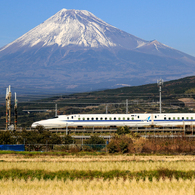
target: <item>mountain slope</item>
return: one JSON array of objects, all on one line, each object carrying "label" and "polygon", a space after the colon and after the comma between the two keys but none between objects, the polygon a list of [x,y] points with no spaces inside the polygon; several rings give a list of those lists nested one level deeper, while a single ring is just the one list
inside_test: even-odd
[{"label": "mountain slope", "polygon": [[5,86],[10,84],[16,87],[31,90],[42,91],[47,89],[51,91],[57,90],[60,91],[86,91],[104,88],[115,88],[123,84],[132,85],[137,85],[154,82],[160,78],[167,80],[195,74],[195,58],[156,41],[147,41],[125,32],[110,25],[98,18],[90,12],[82,10],[70,10],[62,9],[62,10],[11,43],[5,46],[0,49],[0,65],[1,69],[0,76],[0,82]]}]

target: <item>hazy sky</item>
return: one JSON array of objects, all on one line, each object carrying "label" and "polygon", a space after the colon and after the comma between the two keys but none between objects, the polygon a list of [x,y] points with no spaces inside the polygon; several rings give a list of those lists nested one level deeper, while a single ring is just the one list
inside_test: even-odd
[{"label": "hazy sky", "polygon": [[149,41],[155,39],[162,43],[191,55],[195,56],[195,0],[119,0],[44,0],[0,0],[0,47],[1,47],[13,41],[19,37],[44,21],[56,13],[63,8],[70,9],[88,10],[89,11],[106,22],[120,29],[136,36]]}]

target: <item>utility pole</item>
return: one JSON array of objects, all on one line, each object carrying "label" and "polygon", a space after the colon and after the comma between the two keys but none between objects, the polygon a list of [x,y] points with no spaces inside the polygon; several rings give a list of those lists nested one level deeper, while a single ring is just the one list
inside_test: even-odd
[{"label": "utility pole", "polygon": [[9,84],[9,96],[8,94],[9,98],[9,102],[8,100],[9,104],[9,112],[8,123],[9,127],[11,124],[11,95],[12,97],[11,91],[11,87]]},{"label": "utility pole", "polygon": [[17,125],[17,105],[18,101],[16,95],[16,91],[15,93],[15,99],[14,112],[14,120],[15,118],[14,123],[14,127],[16,131]]},{"label": "utility pole", "polygon": [[5,96],[6,102],[6,130],[8,130],[8,88],[6,88],[6,98]]},{"label": "utility pole", "polygon": [[12,97],[11,91],[11,87],[10,84],[8,88],[6,88],[6,99],[5,97],[6,101],[6,130],[8,130],[8,128],[11,124],[11,95]]},{"label": "utility pole", "polygon": [[108,114],[108,104],[106,104],[106,114]]},{"label": "utility pole", "polygon": [[126,114],[128,114],[128,99],[126,99]]},{"label": "utility pole", "polygon": [[161,79],[159,80],[157,80],[157,84],[159,87],[159,98],[160,110],[160,114],[161,112],[161,88],[163,84],[163,80]]},{"label": "utility pole", "polygon": [[55,117],[57,117],[57,104],[55,104]]}]

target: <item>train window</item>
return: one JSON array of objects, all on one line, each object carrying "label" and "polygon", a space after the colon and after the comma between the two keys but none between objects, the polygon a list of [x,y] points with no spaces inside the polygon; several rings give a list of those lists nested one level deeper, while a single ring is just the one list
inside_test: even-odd
[{"label": "train window", "polygon": [[139,118],[139,116],[136,117]]},{"label": "train window", "polygon": [[98,118],[95,119],[98,120]]},{"label": "train window", "polygon": [[169,117],[169,120],[171,120],[171,117]]},{"label": "train window", "polygon": [[127,119],[128,120],[130,120],[129,116]]},{"label": "train window", "polygon": [[69,119],[69,117],[66,118]]},{"label": "train window", "polygon": [[180,117],[176,118],[179,120],[180,120]]},{"label": "train window", "polygon": [[123,120],[125,120],[125,117],[123,117]]},{"label": "train window", "polygon": [[107,120],[107,118],[104,119]]},{"label": "train window", "polygon": [[191,120],[193,120],[193,117],[191,117]]},{"label": "train window", "polygon": [[101,120],[103,120],[102,116],[100,119]]},{"label": "train window", "polygon": [[134,120],[134,118],[131,119]]},{"label": "train window", "polygon": [[94,120],[94,118],[91,118],[91,120]]},{"label": "train window", "polygon": [[186,117],[187,121],[189,118],[190,117]]},{"label": "train window", "polygon": [[157,118],[157,116],[154,117]]},{"label": "train window", "polygon": [[73,115],[71,118],[73,119]]},{"label": "train window", "polygon": [[80,120],[80,118],[77,119]]},{"label": "train window", "polygon": [[89,120],[89,118],[86,119]]},{"label": "train window", "polygon": [[113,119],[116,120],[116,118]]},{"label": "train window", "polygon": [[182,120],[184,120],[184,117],[182,117]]},{"label": "train window", "polygon": [[85,118],[82,119],[85,120]]},{"label": "train window", "polygon": [[164,120],[166,120],[166,117],[164,117]]},{"label": "train window", "polygon": [[175,117],[173,117],[173,120],[175,120]]},{"label": "train window", "polygon": [[120,116],[118,119],[119,120],[121,120]]},{"label": "train window", "polygon": [[109,119],[110,120],[112,120],[111,116]]}]

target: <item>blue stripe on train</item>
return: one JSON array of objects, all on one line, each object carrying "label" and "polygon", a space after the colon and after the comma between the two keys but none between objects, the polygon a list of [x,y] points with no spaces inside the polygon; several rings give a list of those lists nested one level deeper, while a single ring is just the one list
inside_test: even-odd
[{"label": "blue stripe on train", "polygon": [[65,122],[146,122],[147,121],[148,123],[148,120],[65,120]]},{"label": "blue stripe on train", "polygon": [[[62,120],[65,122],[151,122],[152,120]],[[167,120],[161,119],[163,120],[153,120],[154,123],[155,122],[168,122],[166,121],[173,122],[180,122],[184,121],[187,122],[185,121],[190,122],[195,121],[195,120]]]}]

